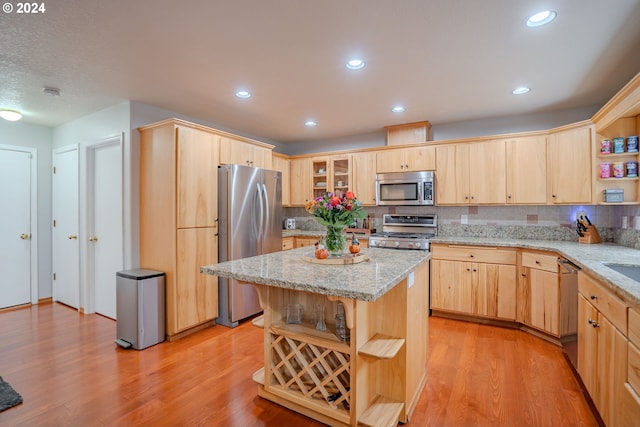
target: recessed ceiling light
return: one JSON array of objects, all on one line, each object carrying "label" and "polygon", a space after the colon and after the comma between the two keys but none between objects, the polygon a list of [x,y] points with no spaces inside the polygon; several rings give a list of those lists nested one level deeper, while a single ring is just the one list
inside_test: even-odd
[{"label": "recessed ceiling light", "polygon": [[236,97],[244,99],[250,98],[251,97],[251,93],[245,90],[240,90],[235,93]]},{"label": "recessed ceiling light", "polygon": [[60,96],[60,91],[58,88],[50,87],[44,87],[43,89],[43,93],[46,95],[54,97],[56,96]]},{"label": "recessed ceiling light", "polygon": [[317,122],[313,120],[308,120],[305,122],[305,126],[309,127],[313,127],[317,126]]},{"label": "recessed ceiling light", "polygon": [[14,110],[0,110],[0,117],[8,121],[17,121],[21,119],[23,115],[19,112]]},{"label": "recessed ceiling light", "polygon": [[517,95],[525,94],[529,92],[530,92],[531,89],[528,87],[519,87],[513,90],[512,89],[512,94]]},{"label": "recessed ceiling light", "polygon": [[360,59],[352,59],[347,62],[346,67],[349,69],[354,70],[358,70],[364,68],[366,62]]},{"label": "recessed ceiling light", "polygon": [[405,112],[406,111],[405,107],[401,106],[394,106],[391,110],[392,112],[397,113]]},{"label": "recessed ceiling light", "polygon": [[545,25],[549,23],[555,19],[557,15],[556,11],[545,10],[547,11],[542,11],[535,14],[531,16],[526,20],[525,25],[528,27],[536,27]]}]

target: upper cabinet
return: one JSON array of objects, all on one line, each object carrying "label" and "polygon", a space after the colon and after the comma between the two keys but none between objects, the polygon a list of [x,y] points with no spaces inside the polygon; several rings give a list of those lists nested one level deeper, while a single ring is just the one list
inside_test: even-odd
[{"label": "upper cabinet", "polygon": [[313,198],[322,197],[326,192],[342,192],[343,194],[347,191],[352,190],[352,181],[351,158],[349,153],[344,155],[339,155],[319,157],[311,158]]},{"label": "upper cabinet", "polygon": [[[593,162],[592,175],[594,179],[594,202],[604,204],[640,204],[640,183],[638,177],[638,164],[640,160],[636,139],[640,134],[640,73],[613,97],[593,118],[596,130],[596,136],[593,142]],[[618,198],[605,199],[605,190],[618,189]],[[609,150],[602,148],[609,145]],[[613,146],[618,144],[618,150]],[[616,140],[620,143],[615,144]]]},{"label": "upper cabinet", "polygon": [[276,153],[273,153],[272,162],[273,169],[277,171],[281,172],[282,176],[282,206],[290,206],[290,161],[286,158],[281,155],[277,155]]},{"label": "upper cabinet", "polygon": [[353,190],[359,200],[365,205],[376,205],[376,185],[375,181],[377,156],[376,152],[369,151],[367,152],[362,152],[354,153],[352,157],[353,165]]},{"label": "upper cabinet", "polygon": [[377,152],[376,165],[376,169],[378,173],[419,171],[435,170],[436,166],[436,151],[434,146],[419,146],[418,147],[396,148]]},{"label": "upper cabinet", "polygon": [[461,204],[505,204],[506,180],[505,140],[494,140],[475,143],[445,144],[436,146],[436,204],[440,205]]},{"label": "upper cabinet", "polygon": [[506,204],[547,204],[547,139],[546,135],[531,136],[517,137],[506,140]]},{"label": "upper cabinet", "polygon": [[308,158],[295,158],[290,160],[290,206],[297,206],[304,205],[313,197],[312,186],[312,177],[311,160]]},{"label": "upper cabinet", "polygon": [[256,141],[254,142],[247,142],[231,136],[226,136],[220,135],[220,164],[236,164],[271,169],[272,167],[272,150],[273,146]]},{"label": "upper cabinet", "polygon": [[556,130],[550,133],[547,151],[548,155],[549,203],[556,204],[592,203],[592,182],[591,151],[594,128],[588,121],[576,126],[570,126],[560,130]]},{"label": "upper cabinet", "polygon": [[387,133],[387,145],[391,146],[412,144],[425,142],[430,140],[430,135],[431,123],[428,121],[422,121],[420,122],[416,122],[397,125],[385,126]]}]

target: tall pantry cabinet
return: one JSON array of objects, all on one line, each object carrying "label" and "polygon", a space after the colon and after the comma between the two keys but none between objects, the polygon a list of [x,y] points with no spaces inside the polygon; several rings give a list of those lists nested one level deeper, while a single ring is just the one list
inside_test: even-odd
[{"label": "tall pantry cabinet", "polygon": [[219,136],[203,127],[172,119],[140,128],[140,267],[158,270],[166,273],[166,329],[169,340],[179,338],[180,333],[211,325],[218,314],[218,292],[217,277],[199,273],[200,266],[216,263],[218,258],[217,225],[217,168],[219,161]]}]

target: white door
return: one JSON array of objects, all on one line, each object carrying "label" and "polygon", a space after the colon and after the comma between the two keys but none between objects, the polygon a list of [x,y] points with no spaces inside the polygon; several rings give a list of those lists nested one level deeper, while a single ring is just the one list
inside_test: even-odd
[{"label": "white door", "polygon": [[53,150],[52,204],[53,221],[52,240],[53,252],[52,256],[53,270],[53,300],[63,303],[77,309],[80,305],[79,266],[79,242],[78,238],[79,220],[79,205],[78,150],[77,146]]},{"label": "white door", "polygon": [[114,319],[116,318],[116,272],[123,269],[124,250],[123,241],[123,182],[122,149],[121,138],[116,138],[99,145],[92,146],[89,150],[90,163],[89,178],[92,185],[89,186],[89,216],[88,220],[90,233],[89,239],[90,262],[93,267],[90,279],[93,283],[95,307],[95,312]]},{"label": "white door", "polygon": [[0,308],[10,307],[31,302],[31,167],[32,155],[28,152],[0,148],[0,198],[2,205],[0,212]]}]

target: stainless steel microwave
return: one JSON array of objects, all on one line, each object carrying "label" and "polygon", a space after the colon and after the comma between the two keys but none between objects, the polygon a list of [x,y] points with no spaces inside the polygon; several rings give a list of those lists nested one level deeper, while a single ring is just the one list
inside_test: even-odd
[{"label": "stainless steel microwave", "polygon": [[417,205],[434,205],[434,171],[421,171],[417,172],[383,173],[376,175],[376,197],[377,205],[386,206]]}]

